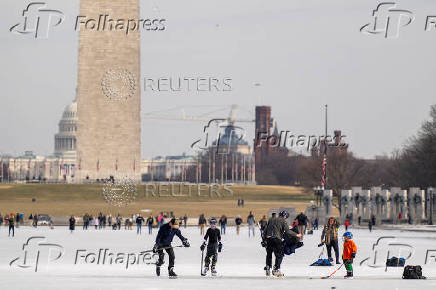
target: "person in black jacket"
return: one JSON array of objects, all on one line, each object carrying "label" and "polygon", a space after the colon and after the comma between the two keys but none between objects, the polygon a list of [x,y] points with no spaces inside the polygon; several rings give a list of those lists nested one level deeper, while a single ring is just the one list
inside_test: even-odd
[{"label": "person in black jacket", "polygon": [[136,219],[137,229],[137,234],[142,234],[142,224],[145,220],[144,219],[141,215],[142,214],[138,214],[138,215]]},{"label": "person in black jacket", "polygon": [[160,276],[160,266],[164,264],[164,254],[163,250],[165,249],[169,257],[168,272],[170,277],[173,278],[178,277],[174,271],[174,265],[175,257],[173,248],[171,245],[173,239],[175,235],[181,240],[184,247],[189,247],[190,245],[188,241],[181,233],[179,229],[179,221],[173,217],[167,224],[163,224],[160,228],[157,235],[155,244],[153,248],[153,252],[155,253],[157,252],[159,256],[158,262],[156,264],[156,272],[157,276]]},{"label": "person in black jacket", "polygon": [[76,221],[73,215],[72,215],[69,220],[69,228],[71,233],[73,233],[73,232],[75,229],[75,225]]},{"label": "person in black jacket", "polygon": [[222,247],[220,230],[216,228],[217,220],[213,216],[210,220],[210,228],[206,232],[204,237],[204,241],[200,248],[202,252],[205,249],[207,240],[208,240],[206,257],[205,258],[205,265],[202,271],[201,275],[204,276],[207,274],[211,260],[212,260],[211,270],[211,274],[214,276],[217,274],[215,266],[216,267],[218,252],[221,252]]}]

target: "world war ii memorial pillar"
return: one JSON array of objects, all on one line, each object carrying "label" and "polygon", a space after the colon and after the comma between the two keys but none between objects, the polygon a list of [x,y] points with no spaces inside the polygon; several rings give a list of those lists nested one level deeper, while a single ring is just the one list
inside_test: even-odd
[{"label": "world war ii memorial pillar", "polygon": [[410,222],[414,224],[418,224],[422,222],[424,211],[424,191],[417,187],[411,187],[413,188],[409,188],[407,201],[408,199],[408,206],[409,212]]}]

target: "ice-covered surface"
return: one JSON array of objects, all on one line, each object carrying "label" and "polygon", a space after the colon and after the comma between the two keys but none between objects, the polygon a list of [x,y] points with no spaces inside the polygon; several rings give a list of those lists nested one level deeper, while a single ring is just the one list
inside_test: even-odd
[{"label": "ice-covered surface", "polygon": [[[135,230],[127,230],[113,231],[108,229],[83,231],[79,227],[72,235],[65,226],[51,230],[46,227],[37,228],[19,227],[14,238],[7,237],[7,227],[0,227],[0,289],[94,289],[280,289],[359,289],[369,288],[378,289],[436,289],[436,233],[399,231],[386,231],[376,230],[371,233],[366,230],[353,230],[355,241],[358,247],[358,256],[355,262],[355,280],[343,280],[344,268],[337,272],[333,279],[321,280],[320,277],[330,273],[337,267],[313,267],[307,266],[317,259],[322,249],[317,247],[320,237],[320,231],[315,231],[314,236],[305,236],[305,246],[297,251],[294,255],[285,257],[281,268],[286,278],[280,279],[264,277],[265,250],[261,247],[259,234],[254,238],[249,238],[245,227],[237,237],[234,228],[228,228],[223,240],[224,247],[218,261],[219,277],[200,277],[200,263],[201,253],[199,249],[202,239],[197,228],[182,229],[182,233],[191,241],[191,248],[176,248],[176,272],[180,277],[176,280],[168,280],[165,266],[161,277],[155,277],[154,265],[145,265],[142,257],[139,264],[130,265],[126,268],[126,258],[119,264],[109,264],[109,257],[103,262],[103,253],[97,265],[99,249],[108,249],[106,253],[125,253],[125,258],[131,252],[130,263],[141,251],[153,248],[156,231],[150,237],[144,229],[143,235],[137,235]],[[389,248],[390,255],[397,255],[400,247],[402,252],[401,256],[408,256],[411,249],[412,255],[407,264],[421,264],[429,280],[410,280],[406,281],[401,279],[402,268],[385,270],[384,263]],[[24,264],[23,245],[29,237],[45,237],[45,246],[42,238],[31,240],[27,248],[27,259]],[[84,264],[85,256],[91,253],[96,253],[94,263]],[[377,253],[375,265],[373,246],[379,237],[397,237],[381,239],[375,249]],[[63,255],[58,259],[48,263],[48,259],[57,259],[59,245],[63,247]],[[36,255],[39,249],[38,271],[35,273]],[[369,261],[360,266],[361,260],[371,256]],[[174,245],[181,244],[175,237]],[[92,261],[92,254],[85,259]],[[52,248],[49,254],[46,248]],[[15,258],[20,258],[14,262],[10,265]]]}]

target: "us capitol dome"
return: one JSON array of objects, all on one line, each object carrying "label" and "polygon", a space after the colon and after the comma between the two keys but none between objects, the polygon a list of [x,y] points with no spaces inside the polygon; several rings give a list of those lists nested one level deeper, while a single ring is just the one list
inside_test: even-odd
[{"label": "us capitol dome", "polygon": [[75,99],[72,103],[67,106],[64,111],[61,119],[58,125],[59,127],[58,133],[55,136],[54,154],[56,157],[75,160],[76,158],[76,152],[77,120],[78,122],[77,113],[77,100]]}]

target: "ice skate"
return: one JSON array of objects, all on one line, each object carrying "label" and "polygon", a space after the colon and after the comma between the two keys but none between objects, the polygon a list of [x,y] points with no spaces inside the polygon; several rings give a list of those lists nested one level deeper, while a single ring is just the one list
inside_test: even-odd
[{"label": "ice skate", "polygon": [[212,266],[211,271],[212,276],[216,276],[217,274],[216,268],[214,266],[213,268]]},{"label": "ice skate", "polygon": [[265,266],[264,269],[266,273],[266,276],[271,276],[271,270],[269,266]]},{"label": "ice skate", "polygon": [[278,268],[277,270],[273,270],[272,273],[273,276],[276,277],[283,277],[284,275]]},{"label": "ice skate", "polygon": [[204,267],[201,273],[202,276],[206,276],[209,269],[207,268],[209,267]]},{"label": "ice skate", "polygon": [[160,266],[157,265],[156,268],[156,275],[159,276],[160,276],[160,271],[161,273],[160,268]]},{"label": "ice skate", "polygon": [[345,279],[353,279],[353,273],[351,272],[347,272],[347,275],[344,276]]},{"label": "ice skate", "polygon": [[168,270],[168,274],[170,279],[174,279],[177,278],[177,274],[174,272],[173,267]]}]

